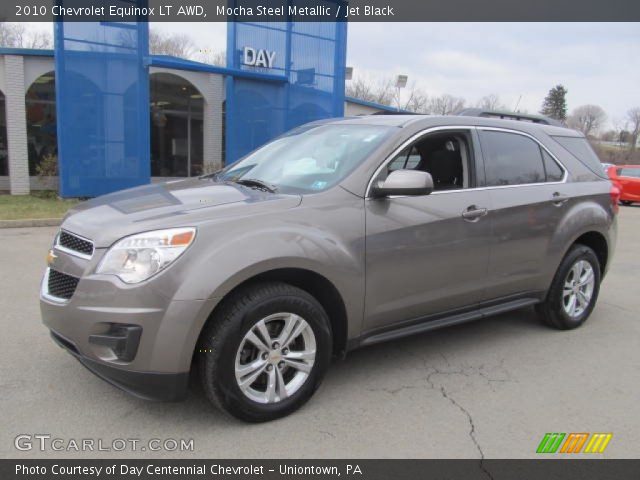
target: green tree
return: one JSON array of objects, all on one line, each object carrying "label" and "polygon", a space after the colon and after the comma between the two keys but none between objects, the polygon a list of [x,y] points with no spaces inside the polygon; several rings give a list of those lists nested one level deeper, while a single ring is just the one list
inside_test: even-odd
[{"label": "green tree", "polygon": [[547,116],[563,122],[567,119],[567,108],[566,97],[568,90],[562,85],[557,85],[549,91],[543,103],[540,113]]}]

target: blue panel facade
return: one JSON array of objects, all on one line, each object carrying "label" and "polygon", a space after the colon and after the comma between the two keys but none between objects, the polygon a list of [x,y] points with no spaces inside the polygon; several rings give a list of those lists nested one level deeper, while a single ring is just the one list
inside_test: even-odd
[{"label": "blue panel facade", "polygon": [[[56,92],[60,194],[65,197],[91,197],[150,182],[150,138],[148,52],[148,23],[142,18],[137,22],[108,23],[104,22],[82,23],[58,21],[55,26]],[[227,41],[227,68],[181,62],[181,68],[226,74],[226,102],[225,155],[226,163],[234,162],[259,146],[294,127],[315,120],[343,115],[347,22],[330,23],[292,22],[254,23],[236,22],[229,17]],[[145,4],[147,0],[116,0],[123,3]],[[245,47],[249,49],[255,61],[248,61]],[[288,0],[293,5],[304,0]],[[325,0],[331,4],[338,0]]]},{"label": "blue panel facade", "polygon": [[[226,108],[226,163],[234,162],[262,144],[294,127],[311,121],[344,115],[344,82],[346,58],[346,23],[311,22],[248,23],[235,22],[228,24],[227,63],[230,68],[285,76],[289,81],[285,83],[260,82],[236,77],[227,77]],[[270,64],[247,65],[246,47],[267,56],[273,55]]]},{"label": "blue panel facade", "polygon": [[55,50],[59,172],[61,196],[68,197],[94,196],[150,182],[149,99],[149,86],[148,71],[143,60],[148,54],[148,26],[147,22],[121,23],[91,22],[93,23],[57,22],[55,26]]}]

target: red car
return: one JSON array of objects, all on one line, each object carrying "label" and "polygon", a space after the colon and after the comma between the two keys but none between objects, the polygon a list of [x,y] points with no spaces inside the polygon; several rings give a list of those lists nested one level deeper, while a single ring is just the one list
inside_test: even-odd
[{"label": "red car", "polygon": [[629,205],[635,202],[640,202],[640,165],[616,165],[608,168],[607,173],[613,184],[618,187],[621,193],[620,198],[621,203],[625,205]]}]

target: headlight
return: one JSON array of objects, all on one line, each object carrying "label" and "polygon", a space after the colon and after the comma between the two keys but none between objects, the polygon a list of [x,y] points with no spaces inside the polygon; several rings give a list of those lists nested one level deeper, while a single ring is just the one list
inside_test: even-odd
[{"label": "headlight", "polygon": [[108,251],[97,268],[96,273],[117,275],[122,281],[132,284],[144,281],[168,266],[178,258],[189,246],[195,237],[196,228],[176,228],[147,232],[126,237],[115,243]]}]

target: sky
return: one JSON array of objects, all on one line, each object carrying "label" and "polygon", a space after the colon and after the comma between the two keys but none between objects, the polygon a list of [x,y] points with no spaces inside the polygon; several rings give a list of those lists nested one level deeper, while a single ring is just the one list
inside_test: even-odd
[{"label": "sky", "polygon": [[475,102],[484,95],[497,94],[505,105],[513,109],[521,96],[519,108],[537,113],[548,90],[559,83],[566,86],[569,111],[582,104],[598,104],[608,112],[610,124],[622,120],[628,109],[640,105],[640,23],[451,23],[393,24],[354,23],[349,25],[348,64],[354,66],[354,75],[360,71],[373,77],[403,73],[430,94],[448,93]]},{"label": "sky", "polygon": [[[467,99],[467,104],[472,106],[484,95],[497,94],[505,107],[537,113],[549,88],[562,83],[568,90],[568,111],[585,104],[599,104],[608,114],[608,126],[621,125],[628,109],[640,105],[640,23],[373,23],[355,22],[348,25],[347,65],[354,67],[354,78],[363,77],[373,79],[394,77],[399,74],[409,75],[409,85],[414,84],[429,95],[449,94]],[[153,23],[153,28],[189,34],[197,47],[222,51],[226,44],[226,23]],[[38,28],[51,28],[41,24],[32,24]]]}]

